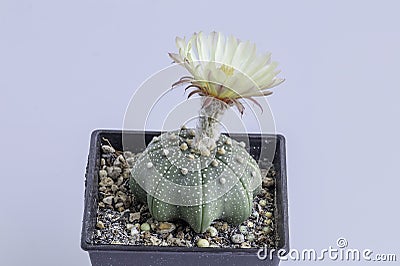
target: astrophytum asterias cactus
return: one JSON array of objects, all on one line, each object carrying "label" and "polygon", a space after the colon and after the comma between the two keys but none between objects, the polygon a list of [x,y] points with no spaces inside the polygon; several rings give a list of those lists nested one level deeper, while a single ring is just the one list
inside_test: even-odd
[{"label": "astrophytum asterias cactus", "polygon": [[200,33],[196,34],[186,43],[185,39],[177,38],[178,54],[169,54],[173,61],[183,66],[193,75],[182,78],[171,87],[183,84],[189,84],[185,89],[194,88],[189,97],[196,94],[201,96],[201,104],[198,123],[195,129],[183,128],[177,131],[165,133],[152,140],[133,166],[130,187],[137,198],[147,203],[152,216],[159,221],[185,220],[197,232],[204,232],[214,220],[221,219],[234,224],[239,224],[248,218],[251,213],[253,198],[261,184],[261,174],[257,163],[247,151],[245,143],[236,141],[220,133],[220,119],[229,107],[236,106],[242,114],[244,108],[241,99],[248,99],[258,104],[253,97],[270,95],[269,89],[284,81],[275,76],[280,72],[275,70],[277,64],[270,61],[270,55],[256,56],[255,45],[248,42],[241,42],[233,37],[225,38],[222,34],[214,32],[207,36]]},{"label": "astrophytum asterias cactus", "polygon": [[216,143],[216,147],[209,156],[203,156],[192,149],[194,138],[194,130],[183,129],[175,132],[165,133],[151,141],[146,150],[141,154],[132,170],[131,187],[134,193],[140,200],[147,202],[150,212],[155,219],[161,221],[170,221],[178,219],[186,220],[196,232],[204,232],[213,221],[217,219],[225,220],[233,224],[239,224],[249,217],[251,213],[253,199],[255,191],[261,184],[261,175],[257,163],[248,153],[243,142],[238,142],[222,134]]}]

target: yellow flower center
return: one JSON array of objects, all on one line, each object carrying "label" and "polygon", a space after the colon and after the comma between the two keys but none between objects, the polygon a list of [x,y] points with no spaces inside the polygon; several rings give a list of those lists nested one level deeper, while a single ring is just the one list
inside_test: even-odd
[{"label": "yellow flower center", "polygon": [[226,65],[224,64],[219,68],[228,76],[232,76],[234,72],[234,68]]}]

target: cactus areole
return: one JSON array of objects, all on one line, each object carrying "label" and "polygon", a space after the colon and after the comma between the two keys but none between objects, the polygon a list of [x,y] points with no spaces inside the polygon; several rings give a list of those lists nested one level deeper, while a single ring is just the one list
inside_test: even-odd
[{"label": "cactus areole", "polygon": [[258,164],[249,154],[244,143],[240,143],[220,133],[220,120],[227,108],[235,105],[242,114],[244,107],[238,100],[245,98],[255,101],[252,97],[268,95],[272,92],[266,90],[284,81],[275,76],[280,72],[274,71],[276,63],[270,63],[270,54],[256,57],[254,44],[248,42],[244,43],[232,37],[225,38],[222,34],[214,32],[205,37],[202,33],[195,34],[186,44],[185,39],[176,38],[179,54],[169,54],[176,63],[182,64],[193,76],[181,78],[173,87],[183,84],[188,84],[186,89],[194,88],[189,97],[195,94],[202,96],[198,122],[195,129],[182,128],[175,131],[164,133],[152,140],[134,164],[130,181],[130,187],[135,196],[140,200],[147,203],[151,214],[157,221],[171,221],[179,219],[186,221],[196,232],[205,232],[213,221],[219,219],[224,220],[234,225],[240,224],[250,216],[253,204],[253,199],[261,185],[262,179]]}]

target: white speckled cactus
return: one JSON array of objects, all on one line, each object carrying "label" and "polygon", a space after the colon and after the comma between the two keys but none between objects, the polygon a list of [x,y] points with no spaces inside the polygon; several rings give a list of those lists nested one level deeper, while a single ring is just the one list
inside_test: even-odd
[{"label": "white speckled cactus", "polygon": [[151,141],[146,149],[140,156],[133,167],[130,185],[132,191],[139,199],[147,203],[151,214],[159,221],[185,220],[197,232],[204,232],[215,219],[225,220],[233,224],[239,224],[248,218],[251,212],[253,198],[261,183],[261,174],[257,163],[247,152],[245,143],[240,143],[220,133],[219,120],[227,108],[234,105],[243,113],[243,105],[238,101],[242,98],[251,99],[255,96],[264,96],[272,93],[268,89],[284,81],[276,78],[275,63],[270,61],[270,55],[256,57],[255,46],[249,42],[243,43],[232,37],[226,38],[220,34],[214,32],[205,37],[202,33],[196,34],[186,43],[184,39],[177,38],[178,54],[169,54],[174,61],[184,65],[193,76],[183,78],[172,86],[188,83],[188,88],[195,88],[189,96],[198,93],[202,98],[202,105],[198,124],[195,130],[183,128],[177,131],[165,133]]}]

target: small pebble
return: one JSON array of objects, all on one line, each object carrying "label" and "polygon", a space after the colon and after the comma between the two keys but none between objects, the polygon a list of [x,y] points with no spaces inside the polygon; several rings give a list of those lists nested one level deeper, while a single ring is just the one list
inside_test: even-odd
[{"label": "small pebble", "polygon": [[135,212],[137,213],[130,213],[129,217],[129,221],[132,222],[140,220],[140,212]]},{"label": "small pebble", "polygon": [[126,225],[127,230],[131,230],[134,226],[135,225],[129,223],[127,224]]},{"label": "small pebble", "polygon": [[256,211],[255,210],[252,214],[252,216],[256,218],[257,222],[259,218],[259,213]]},{"label": "small pebble", "polygon": [[114,193],[118,191],[119,187],[117,185],[113,184],[111,187],[111,189]]},{"label": "small pebble", "polygon": [[247,224],[247,225],[249,228],[253,228],[254,227],[254,223],[251,221],[250,220]]},{"label": "small pebble", "polygon": [[147,223],[143,223],[140,227],[141,230],[144,231],[150,231],[150,225]]},{"label": "small pebble", "polygon": [[187,158],[192,160],[195,159],[195,158],[193,154],[189,154],[188,153]]},{"label": "small pebble", "polygon": [[188,148],[188,144],[187,143],[183,143],[180,145],[180,149],[183,151],[186,151]]},{"label": "small pebble", "polygon": [[115,208],[120,208],[124,206],[124,203],[120,202],[116,204],[115,203]]},{"label": "small pebble", "polygon": [[227,152],[225,150],[222,146],[221,148],[219,148],[217,152],[219,153],[217,154],[223,155]]},{"label": "small pebble", "polygon": [[217,167],[219,163],[218,162],[218,161],[214,159],[214,161],[213,159],[211,163],[213,167]]},{"label": "small pebble", "polygon": [[134,156],[132,152],[130,151],[125,151],[124,153],[123,151],[123,155],[126,159],[129,158],[130,158]]},{"label": "small pebble", "polygon": [[230,145],[232,145],[232,140],[229,138],[227,138],[225,142],[225,144]]},{"label": "small pebble", "polygon": [[263,199],[262,198],[259,202],[259,204],[260,206],[265,207],[267,205],[267,201]]},{"label": "small pebble", "polygon": [[127,201],[127,196],[124,192],[120,191],[119,190],[116,194],[116,199],[119,199],[123,202]]},{"label": "small pebble", "polygon": [[241,245],[241,248],[251,248],[251,245],[249,243],[245,242],[244,241]]},{"label": "small pebble", "polygon": [[208,241],[209,240],[203,239],[199,239],[197,242],[197,246],[200,247],[209,247],[210,245]]},{"label": "small pebble", "polygon": [[163,155],[166,156],[168,156],[169,152],[169,150],[165,149],[163,151]]},{"label": "small pebble", "polygon": [[208,149],[201,149],[200,154],[205,157],[209,157],[211,154],[210,150]]},{"label": "small pebble", "polygon": [[268,226],[264,227],[263,227],[262,231],[267,234],[271,233],[272,231],[270,227]]},{"label": "small pebble", "polygon": [[255,235],[252,233],[251,233],[247,235],[246,238],[249,242],[253,242],[255,239]]},{"label": "small pebble", "polygon": [[105,227],[104,223],[102,221],[98,221],[96,225],[96,227],[100,229],[104,229]]},{"label": "small pebble", "polygon": [[104,178],[100,181],[99,185],[102,186],[110,186],[114,184],[114,181],[111,179],[113,178],[107,177],[105,178]]},{"label": "small pebble", "polygon": [[121,186],[124,180],[125,179],[121,176],[119,177],[118,177],[116,185],[119,186]]},{"label": "small pebble", "polygon": [[108,177],[107,176],[107,171],[105,170],[99,170],[99,175],[100,179]]},{"label": "small pebble", "polygon": [[244,235],[242,234],[235,234],[233,235],[232,235],[231,239],[233,243],[238,244],[243,243],[244,241]]},{"label": "small pebble", "polygon": [[266,187],[271,187],[273,186],[275,182],[273,178],[267,177],[263,179],[263,185]]},{"label": "small pebble", "polygon": [[226,179],[224,177],[220,177],[219,179],[219,183],[223,185],[224,184],[226,183]]},{"label": "small pebble", "polygon": [[135,158],[134,157],[130,157],[126,159],[126,161],[129,167],[132,167],[133,166],[135,162]]},{"label": "small pebble", "polygon": [[270,212],[266,212],[265,215],[267,218],[272,218],[273,214]]},{"label": "small pebble", "polygon": [[131,230],[131,235],[134,236],[139,234],[139,232],[137,228],[135,227],[134,226]]},{"label": "small pebble", "polygon": [[210,226],[205,230],[208,232],[209,232],[211,237],[214,237],[218,235],[218,231],[215,227],[211,226]]},{"label": "small pebble", "polygon": [[146,168],[152,168],[153,167],[153,163],[152,162],[148,162],[146,166],[148,167]]},{"label": "small pebble", "polygon": [[103,199],[102,201],[106,204],[109,205],[112,205],[114,197],[115,196],[109,196],[104,198]]},{"label": "small pebble", "polygon": [[169,233],[175,230],[176,228],[175,224],[166,222],[163,222],[159,224],[158,228],[158,232],[161,233]]},{"label": "small pebble", "polygon": [[248,231],[246,226],[241,226],[240,225],[239,230],[243,235],[245,235],[249,232]]},{"label": "small pebble", "polygon": [[115,151],[116,150],[112,147],[108,145],[103,145],[102,147],[102,151],[105,153],[114,153]]},{"label": "small pebble", "polygon": [[188,174],[188,169],[186,168],[182,168],[181,171],[182,174],[184,175]]},{"label": "small pebble", "polygon": [[246,147],[246,143],[242,141],[238,144],[242,147],[245,148]]}]

